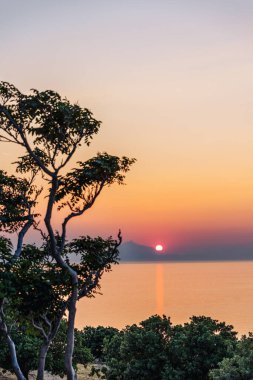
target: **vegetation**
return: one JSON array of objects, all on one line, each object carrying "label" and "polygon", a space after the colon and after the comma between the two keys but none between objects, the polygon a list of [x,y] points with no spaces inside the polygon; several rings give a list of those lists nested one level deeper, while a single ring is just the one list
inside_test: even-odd
[{"label": "vegetation", "polygon": [[105,352],[106,362],[108,367],[104,371],[106,374],[106,379],[113,380],[147,379],[162,380],[190,380],[203,380],[208,379],[210,370],[217,367],[218,363],[227,357],[231,356],[232,348],[236,343],[236,335],[232,327],[206,317],[192,317],[188,324],[172,326],[169,318],[154,316],[145,321],[141,322],[139,326],[135,325],[128,327],[112,338],[112,340],[106,345]]},{"label": "vegetation", "polygon": [[[118,263],[118,248],[122,240],[120,231],[117,239],[83,236],[67,242],[67,229],[71,220],[82,215],[93,206],[103,189],[115,183],[122,184],[126,174],[135,160],[102,153],[85,161],[78,162],[74,168],[69,169],[69,164],[79,146],[89,146],[94,136],[98,133],[101,123],[95,119],[90,111],[70,102],[52,90],[42,91],[33,90],[27,95],[22,93],[14,86],[6,82],[0,82],[0,143],[15,144],[23,148],[24,154],[15,161],[16,175],[11,175],[0,169],[0,232],[19,235],[16,246],[3,235],[0,240],[0,333],[8,348],[13,370],[19,380],[26,380],[28,371],[21,365],[23,354],[18,349],[18,340],[8,322],[8,311],[19,326],[29,326],[23,333],[28,341],[33,335],[40,340],[35,345],[28,342],[25,346],[31,346],[38,351],[37,380],[43,380],[47,356],[59,329],[63,316],[67,316],[64,362],[65,370],[68,380],[74,380],[76,376],[74,365],[75,326],[76,304],[83,297],[90,297],[96,293],[103,273],[111,270],[113,265]],[[24,246],[24,238],[32,228],[40,233],[42,244],[36,245]],[[62,209],[64,214],[61,224],[61,229],[59,233],[51,220],[53,215],[59,213]],[[40,202],[46,203],[46,211],[43,217],[35,210]],[[44,193],[38,184],[44,182]],[[43,193],[45,198],[41,199]]]},{"label": "vegetation", "polygon": [[225,357],[218,365],[218,368],[214,369],[210,372],[210,379],[215,380],[251,380],[253,377],[253,337],[250,333],[249,336],[243,336],[242,339],[236,342],[236,346],[232,348],[230,354],[228,358]]},{"label": "vegetation", "polygon": [[118,329],[111,327],[105,327],[101,326],[95,327],[86,326],[81,332],[81,334],[83,338],[83,342],[86,347],[90,349],[92,355],[93,355],[94,359],[98,359],[101,363],[105,361],[104,350],[105,352],[105,344],[108,344],[115,335],[118,335],[119,331]]},{"label": "vegetation", "polygon": [[[128,326],[121,331],[111,327],[86,327],[80,331],[75,329],[75,349],[73,359],[73,363],[76,370],[78,364],[96,363],[91,372],[102,379],[113,380],[151,380],[249,380],[253,378],[253,336],[250,334],[239,339],[233,327],[204,316],[192,317],[189,322],[182,325],[172,325],[169,318],[155,315],[137,325]],[[14,323],[12,329],[12,335],[15,340],[21,368],[24,374],[28,377],[28,373],[37,368],[38,352],[42,339],[36,330],[32,330],[29,326],[25,326]],[[66,342],[67,321],[63,320],[60,325],[59,330],[48,351],[46,369],[53,374],[64,376],[64,354]],[[0,366],[6,370],[13,370],[6,342],[2,337],[0,341],[1,348],[0,355]]]},{"label": "vegetation", "polygon": [[[100,122],[94,119],[90,111],[70,102],[53,91],[33,91],[27,96],[8,83],[0,82],[0,142],[18,144],[25,152],[15,163],[16,175],[11,175],[0,169],[0,269],[0,368],[13,372],[19,380],[28,380],[30,371],[37,370],[37,380],[43,380],[45,369],[62,377],[66,374],[68,380],[76,379],[77,365],[99,362],[101,367],[94,367],[92,372],[101,378],[109,380],[253,380],[253,338],[251,334],[238,339],[233,327],[204,316],[192,317],[188,323],[173,326],[169,318],[155,315],[137,325],[128,326],[120,331],[111,327],[87,327],[80,331],[74,328],[77,302],[83,297],[93,297],[100,287],[100,279],[105,271],[110,271],[113,265],[118,263],[118,248],[122,240],[120,230],[116,239],[84,236],[67,241],[67,229],[71,220],[82,215],[93,206],[103,189],[115,183],[122,184],[126,174],[135,160],[124,157],[111,156],[107,153],[98,153],[96,157],[78,163],[70,170],[68,166],[79,145],[88,146],[100,127]],[[40,244],[25,244],[24,239],[33,228],[40,234]],[[60,232],[56,230],[52,220],[53,213],[63,215]],[[38,203],[46,201],[46,211],[43,217],[37,211]],[[14,244],[12,237],[15,232],[18,241]],[[37,184],[44,181],[44,189]]]},{"label": "vegetation", "polygon": [[[23,373],[28,379],[29,372],[37,369],[37,365],[39,357],[39,348],[43,342],[41,337],[36,332],[36,330],[29,330],[29,326],[24,326],[16,324],[12,328],[12,336],[15,341],[20,366]],[[47,357],[46,370],[48,370],[51,374],[63,377],[64,373],[64,355],[66,343],[66,337],[67,325],[66,321],[62,321],[60,325],[59,330],[49,350]],[[93,361],[93,357],[89,349],[84,345],[83,334],[79,331],[75,329],[75,348],[73,358],[73,364],[75,369],[77,368],[77,364],[81,364],[85,365]],[[2,336],[0,339],[0,367],[7,371],[13,371],[8,348]]]}]

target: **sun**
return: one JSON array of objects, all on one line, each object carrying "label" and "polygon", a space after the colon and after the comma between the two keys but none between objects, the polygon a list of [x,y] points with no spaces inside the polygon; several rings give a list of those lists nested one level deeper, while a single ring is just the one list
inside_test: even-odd
[{"label": "sun", "polygon": [[163,251],[163,246],[161,244],[157,244],[155,247],[155,249],[158,253],[159,252]]}]

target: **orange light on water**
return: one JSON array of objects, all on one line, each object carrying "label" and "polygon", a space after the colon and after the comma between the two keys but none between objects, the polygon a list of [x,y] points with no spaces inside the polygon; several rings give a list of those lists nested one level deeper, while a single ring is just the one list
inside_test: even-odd
[{"label": "orange light on water", "polygon": [[156,313],[161,316],[164,314],[164,268],[163,264],[159,264],[156,264]]}]

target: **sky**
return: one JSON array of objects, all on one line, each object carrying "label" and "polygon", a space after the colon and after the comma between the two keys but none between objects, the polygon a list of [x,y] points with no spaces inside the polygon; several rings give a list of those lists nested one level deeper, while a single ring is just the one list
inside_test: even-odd
[{"label": "sky", "polygon": [[[75,160],[86,159],[100,151],[137,158],[137,162],[127,176],[125,186],[107,187],[91,211],[70,225],[69,237],[81,234],[102,235],[115,235],[121,227],[124,239],[151,246],[161,242],[169,252],[191,246],[204,246],[235,244],[253,244],[253,41],[253,2],[249,0],[106,0],[60,0],[0,0],[1,21],[0,26],[0,79],[11,82],[26,94],[31,88],[55,90],[72,101],[90,109],[98,120],[102,121],[101,131],[89,148],[83,147],[79,151]],[[0,146],[1,168],[12,170],[10,164],[21,152],[16,146]]]}]

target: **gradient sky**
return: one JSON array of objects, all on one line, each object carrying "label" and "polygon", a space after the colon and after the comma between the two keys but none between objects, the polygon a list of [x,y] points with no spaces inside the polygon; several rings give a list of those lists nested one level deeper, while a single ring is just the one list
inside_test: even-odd
[{"label": "gradient sky", "polygon": [[[127,186],[106,189],[93,209],[79,220],[72,223],[70,234],[114,234],[120,226],[125,239],[149,245],[161,242],[170,250],[178,246],[242,243],[253,243],[253,91],[253,1],[249,0],[134,0],[76,0],[72,1],[62,0],[0,0],[0,78],[13,83],[25,93],[31,88],[53,89],[75,102],[92,110],[95,117],[103,122],[101,132],[90,147],[79,151],[77,159],[85,159],[99,151],[107,151],[112,154],[127,155],[138,159],[127,179]],[[7,168],[19,151],[13,146],[1,145],[1,167]]]}]

